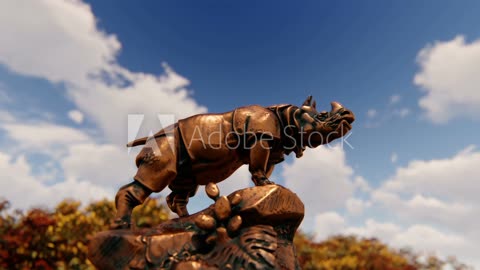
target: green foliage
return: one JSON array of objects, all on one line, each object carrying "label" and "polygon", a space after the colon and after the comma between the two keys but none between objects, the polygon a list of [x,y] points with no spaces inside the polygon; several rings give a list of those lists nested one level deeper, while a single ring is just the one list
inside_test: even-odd
[{"label": "green foliage", "polygon": [[[94,202],[83,208],[79,202],[68,200],[63,201],[52,211],[41,209],[32,209],[25,213],[21,211],[8,211],[10,204],[6,201],[0,201],[0,269],[95,269],[86,258],[89,239],[96,233],[107,229],[113,218],[115,211],[114,202],[107,200]],[[403,270],[418,269],[431,270],[442,269],[445,265],[457,270],[469,268],[450,257],[445,261],[433,256],[421,260],[419,256],[408,250],[395,250],[374,239],[361,239],[351,236],[337,236],[320,243],[312,241],[310,237],[300,233],[295,238],[294,242],[301,267],[306,270],[314,269],[323,270],[347,270],[351,269],[368,270]],[[157,199],[149,199],[143,205],[136,208],[132,216],[136,227],[151,227],[168,219],[170,211]]]}]

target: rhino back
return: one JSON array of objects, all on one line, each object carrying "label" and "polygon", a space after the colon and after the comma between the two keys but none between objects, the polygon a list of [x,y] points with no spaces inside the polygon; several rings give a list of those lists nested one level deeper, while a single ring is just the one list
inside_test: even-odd
[{"label": "rhino back", "polygon": [[231,135],[232,127],[232,112],[226,112],[228,113],[216,114],[202,114],[193,116],[185,119],[179,120],[178,125],[181,137],[193,162],[200,160],[213,160],[219,158],[221,158],[230,152],[226,144],[228,140],[227,136]]}]

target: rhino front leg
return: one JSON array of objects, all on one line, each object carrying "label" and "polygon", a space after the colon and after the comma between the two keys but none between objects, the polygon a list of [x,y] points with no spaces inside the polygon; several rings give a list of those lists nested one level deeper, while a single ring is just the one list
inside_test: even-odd
[{"label": "rhino front leg", "polygon": [[266,175],[267,178],[271,178],[270,177],[273,172],[275,165],[273,164],[267,164]]},{"label": "rhino front leg", "polygon": [[254,144],[250,150],[250,157],[249,170],[252,176],[252,179],[256,186],[260,186],[270,184],[275,184],[268,179],[270,167],[269,169],[268,163],[270,152],[270,145],[268,140],[260,140]]},{"label": "rhino front leg", "polygon": [[122,187],[118,191],[115,199],[115,203],[117,212],[112,224],[110,226],[111,229],[125,229],[130,228],[131,224],[131,214],[134,208],[138,205],[142,204],[148,197],[152,192],[152,191],[137,181],[133,181],[133,182]]},{"label": "rhino front leg", "polygon": [[189,214],[187,207],[188,202],[189,200],[188,195],[172,192],[166,197],[167,205],[171,211],[175,212],[179,217],[188,216]]},{"label": "rhino front leg", "polygon": [[176,179],[168,187],[173,191],[166,197],[167,205],[172,211],[176,213],[181,217],[190,215],[189,214],[187,209],[187,205],[190,197],[193,197],[196,193],[198,189],[198,186],[193,179]]}]

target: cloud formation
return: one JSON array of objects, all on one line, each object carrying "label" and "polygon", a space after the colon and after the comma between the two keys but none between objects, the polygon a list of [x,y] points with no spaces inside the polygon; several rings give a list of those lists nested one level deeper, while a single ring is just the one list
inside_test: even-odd
[{"label": "cloud formation", "polygon": [[459,117],[464,117],[478,120],[478,116],[480,112],[480,92],[478,87],[480,84],[480,39],[467,43],[464,36],[458,36],[449,41],[439,41],[432,44],[428,45],[419,52],[417,59],[420,69],[416,74],[414,78],[414,83],[421,88],[425,94],[419,101],[419,106],[425,110],[426,115],[429,120],[435,123],[445,123],[454,118]]},{"label": "cloud formation", "polygon": [[355,187],[353,176],[353,169],[347,164],[344,150],[338,146],[332,147],[324,146],[313,150],[307,149],[301,159],[295,159],[292,164],[284,164],[282,175],[285,180],[286,187],[299,194],[302,194],[302,200],[307,207],[306,211],[311,215],[315,213],[319,213],[343,206],[344,202],[353,194]]},{"label": "cloud formation", "polygon": [[390,96],[388,102],[385,103],[383,107],[381,105],[377,108],[372,108],[368,109],[366,113],[366,117],[364,127],[369,128],[377,128],[381,126],[385,123],[387,123],[395,119],[403,119],[411,114],[411,109],[401,104],[402,96],[398,94]]},{"label": "cloud formation", "polygon": [[[167,64],[163,64],[164,73],[159,75],[131,71],[116,62],[122,45],[116,36],[98,28],[96,18],[89,5],[79,0],[59,1],[40,0],[36,1],[19,0],[14,2],[0,1],[0,63],[17,74],[45,79],[54,84],[63,86],[65,95],[76,107],[66,113],[75,123],[79,124],[87,119],[96,125],[88,130],[57,123],[52,119],[34,122],[7,112],[0,111],[0,129],[12,143],[5,149],[3,165],[15,167],[24,178],[14,185],[5,185],[2,189],[17,207],[45,204],[52,206],[55,189],[62,198],[71,196],[85,199],[91,197],[102,198],[94,194],[112,195],[111,190],[131,181],[134,170],[134,150],[129,156],[125,146],[127,139],[127,115],[131,113],[144,114],[146,120],[141,131],[156,131],[160,128],[156,117],[158,113],[174,114],[178,119],[192,114],[206,112],[206,108],[196,103],[188,89],[189,80],[178,74]],[[33,167],[46,167],[58,167],[64,179],[48,186],[41,182]],[[5,95],[3,84],[0,88],[1,102],[18,102]],[[17,204],[23,196],[34,192],[38,191],[36,195],[29,196],[28,203]],[[47,160],[33,162],[28,157],[36,154]],[[2,178],[9,179],[12,175],[1,172]]]},{"label": "cloud formation", "polygon": [[68,117],[73,121],[78,124],[80,124],[82,123],[84,119],[84,114],[77,110],[70,110],[68,113]]},{"label": "cloud formation", "polygon": [[43,207],[51,207],[67,197],[84,201],[89,201],[93,199],[97,200],[103,198],[110,198],[113,193],[111,189],[109,190],[98,186],[91,182],[79,181],[73,178],[69,178],[64,181],[50,185],[45,184],[40,182],[36,176],[32,174],[32,169],[25,156],[19,156],[15,158],[8,153],[0,152],[0,176],[2,180],[0,183],[0,190],[5,191],[1,193],[3,198],[9,200],[15,208],[24,209],[34,206]]},{"label": "cloud formation", "polygon": [[87,76],[108,67],[110,63],[114,62],[121,45],[116,36],[105,33],[97,28],[96,20],[89,5],[77,0],[67,1],[52,1],[44,0],[34,1],[21,0],[17,1],[3,1],[0,5],[0,39],[1,46],[0,51],[0,61],[16,72],[21,74],[45,78],[53,82],[75,82],[88,80]]},{"label": "cloud formation", "polygon": [[[476,225],[480,222],[480,200],[478,196],[478,175],[480,175],[480,153],[472,145],[449,158],[428,160],[420,160],[412,161],[403,167],[399,167],[394,175],[382,181],[380,187],[365,189],[362,197],[354,193],[346,200],[345,211],[331,207],[324,209],[316,214],[316,236],[319,241],[333,234],[354,234],[366,237],[377,237],[397,247],[411,247],[418,251],[428,253],[435,252],[441,256],[457,255],[460,260],[479,267],[480,263],[476,254],[480,240],[480,231]],[[329,186],[328,192],[335,194],[340,190],[334,186]],[[311,188],[309,194],[317,194]],[[301,177],[302,173],[296,176]]]},{"label": "cloud formation", "polygon": [[[127,114],[139,113],[147,115],[147,119],[155,118],[157,113],[173,114],[180,118],[199,113],[206,112],[206,108],[197,104],[190,95],[191,91],[186,88],[189,84],[189,80],[178,74],[169,65],[163,64],[165,73],[158,75],[139,72],[132,72],[117,63],[116,58],[120,51],[122,45],[115,35],[107,33],[97,27],[97,21],[89,5],[78,0],[66,1],[49,1],[45,0],[33,1],[20,0],[14,2],[0,2],[0,44],[0,63],[19,74],[43,78],[55,83],[61,82],[65,84],[67,97],[77,106],[77,110],[95,122],[107,140],[123,146],[126,142]],[[153,129],[159,127],[152,121],[147,124]],[[73,119],[80,120],[77,112]],[[34,43],[36,50],[31,50]]]}]

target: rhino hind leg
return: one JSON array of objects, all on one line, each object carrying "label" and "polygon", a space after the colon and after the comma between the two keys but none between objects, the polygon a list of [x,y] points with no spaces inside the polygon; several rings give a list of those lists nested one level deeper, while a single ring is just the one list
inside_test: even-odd
[{"label": "rhino hind leg", "polygon": [[115,204],[117,211],[116,215],[110,227],[112,229],[126,229],[131,227],[131,214],[134,208],[138,205],[142,204],[148,197],[152,192],[151,190],[139,182],[138,181],[134,181],[120,188],[116,196],[115,200]]},{"label": "rhino hind leg", "polygon": [[189,214],[187,209],[187,205],[190,197],[193,197],[196,193],[198,189],[198,186],[193,179],[176,179],[168,186],[173,191],[166,197],[167,204],[170,209],[181,217],[190,215]]}]

